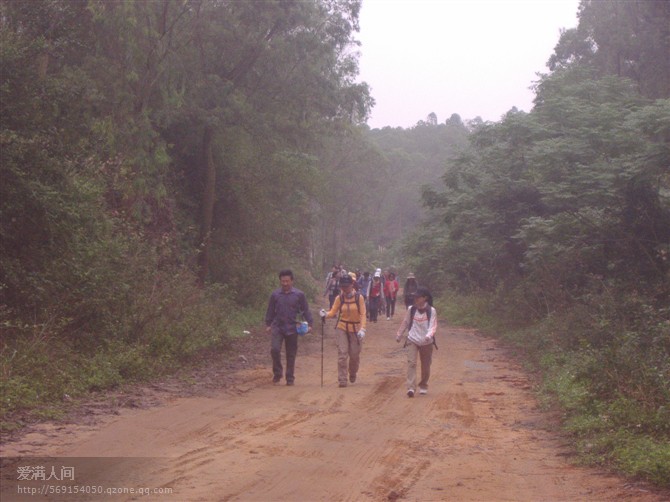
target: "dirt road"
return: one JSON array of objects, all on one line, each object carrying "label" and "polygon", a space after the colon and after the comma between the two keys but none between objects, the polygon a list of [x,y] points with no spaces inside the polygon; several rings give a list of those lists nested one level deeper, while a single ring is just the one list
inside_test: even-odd
[{"label": "dirt road", "polygon": [[[34,457],[54,457],[56,477],[71,466],[69,485],[82,485],[87,494],[50,495],[37,500],[288,501],[373,501],[396,500],[427,501],[598,501],[611,500],[660,501],[663,497],[616,477],[569,465],[565,445],[536,405],[526,377],[494,342],[469,330],[449,328],[443,322],[438,330],[439,350],[435,353],[429,395],[408,398],[405,393],[405,357],[402,345],[395,342],[394,333],[400,321],[384,319],[370,326],[363,350],[358,381],[346,388],[337,387],[333,321],[325,329],[324,384],[321,388],[321,330],[300,340],[295,387],[271,384],[268,341],[258,334],[254,358],[247,352],[248,367],[237,372],[234,380],[191,397],[177,397],[169,393],[160,403],[144,408],[125,408],[92,424],[45,425],[15,442],[3,445],[3,457],[24,457],[3,469],[3,476],[17,478],[17,464],[34,469],[41,462]],[[18,494],[17,489],[45,485],[37,480],[8,482],[5,478],[1,500],[36,500],[34,495]],[[45,474],[54,473],[51,465]]]}]

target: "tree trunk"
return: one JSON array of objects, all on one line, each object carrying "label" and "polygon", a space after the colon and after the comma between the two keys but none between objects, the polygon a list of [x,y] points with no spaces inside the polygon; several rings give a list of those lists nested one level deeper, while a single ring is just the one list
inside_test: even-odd
[{"label": "tree trunk", "polygon": [[214,130],[211,126],[207,126],[204,131],[202,149],[202,161],[204,164],[204,186],[201,210],[201,219],[199,243],[200,246],[198,278],[199,285],[204,287],[209,271],[209,255],[212,231],[215,197],[216,175],[216,168],[213,157],[212,146],[214,134]]}]

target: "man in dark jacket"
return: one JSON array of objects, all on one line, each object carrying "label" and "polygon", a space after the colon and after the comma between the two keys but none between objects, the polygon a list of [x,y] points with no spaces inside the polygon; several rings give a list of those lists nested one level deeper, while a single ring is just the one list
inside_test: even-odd
[{"label": "man in dark jacket", "polygon": [[298,325],[302,322],[301,316],[308,324],[308,332],[312,332],[313,319],[304,293],[293,286],[293,272],[287,269],[279,272],[280,287],[271,294],[265,318],[266,332],[271,334],[271,352],[273,367],[273,383],[277,383],[282,379],[283,370],[281,359],[281,353],[282,343],[285,343],[286,355],[286,369],[285,376],[287,385],[294,385],[294,370],[298,344]]}]

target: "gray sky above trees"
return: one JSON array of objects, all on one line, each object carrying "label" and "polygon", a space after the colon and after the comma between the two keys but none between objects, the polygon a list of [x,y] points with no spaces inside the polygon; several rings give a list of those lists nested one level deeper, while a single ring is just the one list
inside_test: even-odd
[{"label": "gray sky above trees", "polygon": [[537,78],[537,72],[547,73],[546,63],[559,39],[559,29],[576,27],[579,0],[363,0],[360,22],[360,79],[368,83],[376,103],[368,123],[373,129],[387,126],[409,128],[434,111],[440,123],[456,112],[465,120],[479,116],[486,121],[497,121],[514,106],[521,110],[530,111],[534,94],[529,88]]}]

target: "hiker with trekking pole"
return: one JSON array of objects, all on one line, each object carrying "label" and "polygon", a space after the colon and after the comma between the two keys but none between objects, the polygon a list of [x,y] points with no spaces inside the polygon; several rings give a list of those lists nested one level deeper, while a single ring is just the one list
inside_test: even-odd
[{"label": "hiker with trekking pole", "polygon": [[417,357],[421,362],[421,379],[418,384],[419,394],[427,395],[432,359],[433,348],[438,349],[434,339],[437,328],[437,315],[436,310],[432,305],[432,296],[427,287],[418,287],[414,295],[414,304],[408,308],[396,335],[396,341],[400,342],[405,329],[408,333],[404,347],[407,347],[407,397],[414,397],[417,386]]},{"label": "hiker with trekking pole", "polygon": [[312,331],[313,319],[304,293],[293,286],[294,275],[290,269],[279,271],[280,287],[271,293],[265,318],[266,332],[271,334],[271,351],[273,375],[273,383],[278,385],[283,375],[283,368],[281,360],[282,343],[285,345],[286,359],[286,385],[294,385],[294,371],[298,345],[298,337]]},{"label": "hiker with trekking pole", "polygon": [[347,387],[347,375],[349,383],[355,383],[360,362],[360,355],[363,339],[366,333],[366,309],[363,296],[354,290],[352,277],[346,274],[340,278],[341,295],[337,296],[330,310],[321,309],[320,315],[323,322],[328,318],[338,317],[336,328],[336,341],[338,352],[338,379],[339,387]]}]

